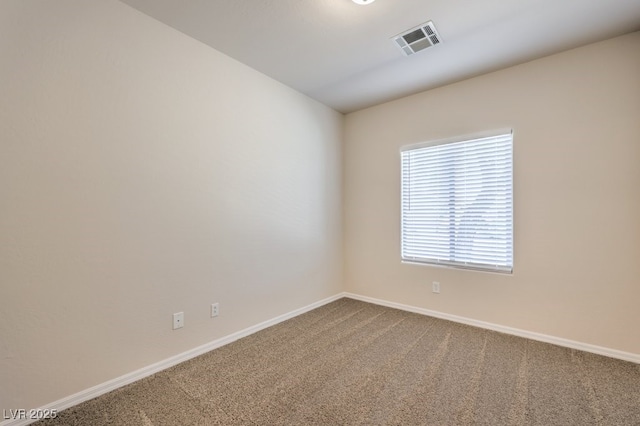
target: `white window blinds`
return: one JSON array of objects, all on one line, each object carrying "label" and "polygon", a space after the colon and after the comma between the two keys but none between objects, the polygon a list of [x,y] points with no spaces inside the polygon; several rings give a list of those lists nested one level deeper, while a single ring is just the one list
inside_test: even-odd
[{"label": "white window blinds", "polygon": [[435,264],[512,273],[513,263],[512,133],[404,150],[401,153],[402,184],[401,195],[401,248],[403,261]]}]

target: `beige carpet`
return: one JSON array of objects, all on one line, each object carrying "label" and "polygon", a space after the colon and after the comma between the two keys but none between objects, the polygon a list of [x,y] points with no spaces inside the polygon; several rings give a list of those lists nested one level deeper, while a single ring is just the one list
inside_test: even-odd
[{"label": "beige carpet", "polygon": [[640,425],[640,366],[630,363],[348,299],[341,299],[145,379],[62,412],[57,419],[38,424],[75,425],[355,425]]}]

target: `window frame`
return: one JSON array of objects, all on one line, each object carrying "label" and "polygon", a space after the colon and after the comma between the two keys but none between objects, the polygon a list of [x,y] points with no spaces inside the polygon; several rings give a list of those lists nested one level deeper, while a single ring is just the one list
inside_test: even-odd
[{"label": "window frame", "polygon": [[[487,132],[477,133],[429,141],[403,146],[400,149],[400,255],[402,263],[451,268],[512,275],[515,267],[515,205],[514,182],[514,154],[515,146],[513,128],[508,128]],[[414,258],[406,258],[404,253],[405,247],[405,199],[404,183],[405,178],[403,152],[462,142],[472,142],[487,138],[510,135],[510,179],[508,179],[511,199],[510,211],[511,215],[510,222],[510,265],[505,266],[488,263],[477,263],[446,260],[433,258],[421,260]]]}]

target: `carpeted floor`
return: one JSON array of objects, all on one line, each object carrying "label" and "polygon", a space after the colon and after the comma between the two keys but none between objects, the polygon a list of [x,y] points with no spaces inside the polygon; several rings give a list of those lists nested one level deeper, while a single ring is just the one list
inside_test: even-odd
[{"label": "carpeted floor", "polygon": [[348,299],[341,299],[132,384],[62,412],[56,420],[37,423],[41,425],[311,425],[608,425],[640,425],[640,365],[617,360]]}]

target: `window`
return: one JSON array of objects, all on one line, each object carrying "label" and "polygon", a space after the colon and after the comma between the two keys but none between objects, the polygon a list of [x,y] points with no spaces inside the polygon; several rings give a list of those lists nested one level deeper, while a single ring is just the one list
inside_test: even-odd
[{"label": "window", "polygon": [[512,273],[513,266],[512,132],[498,135],[452,142],[436,142],[416,147],[409,147],[401,151],[402,186],[401,191],[401,254],[403,261]]}]

